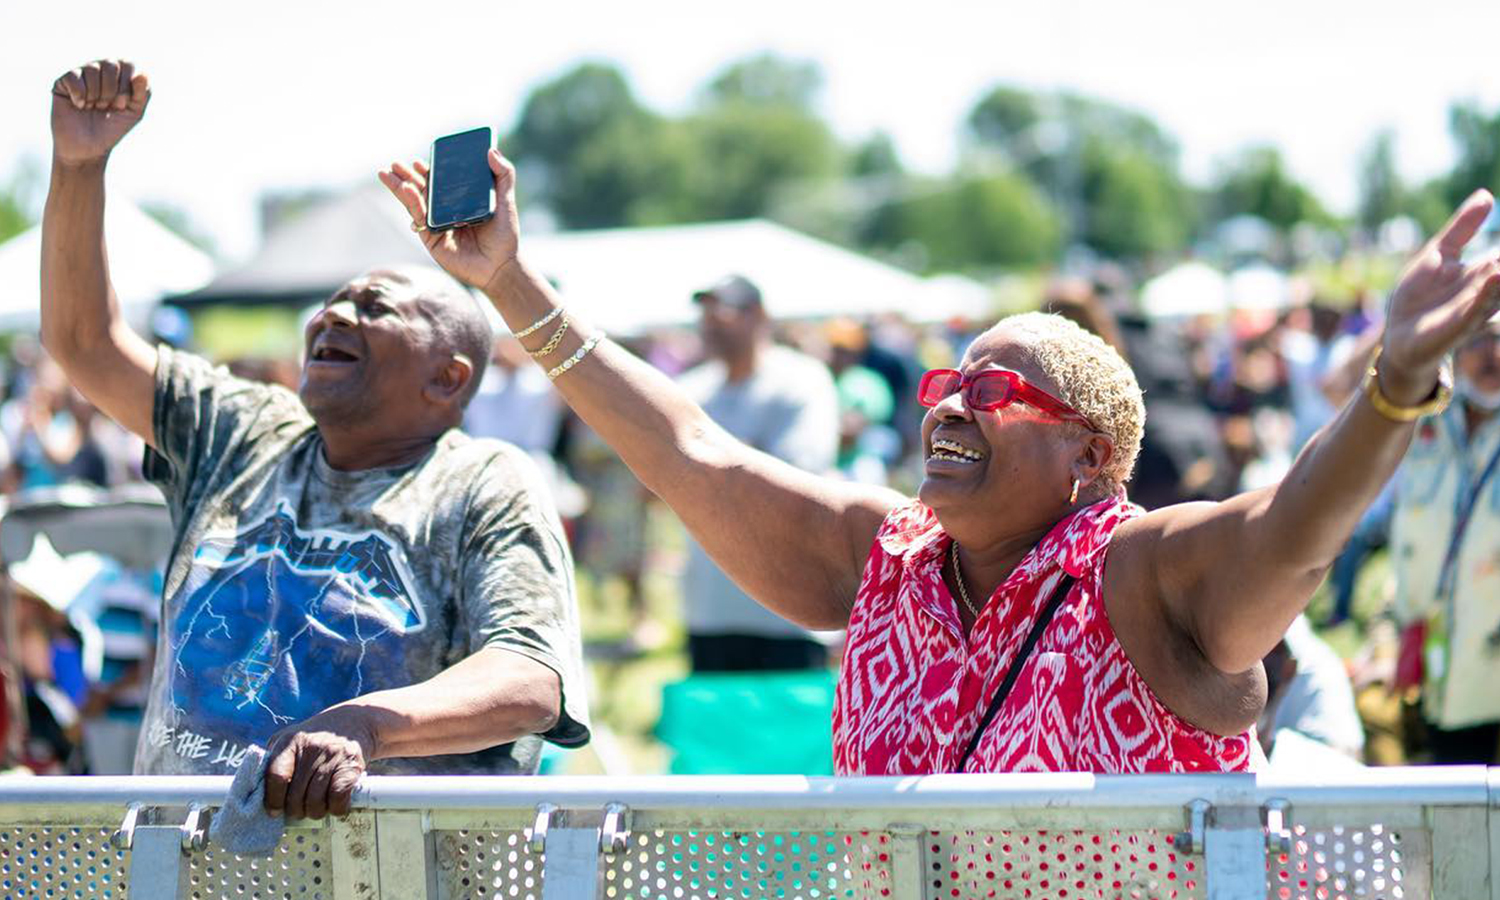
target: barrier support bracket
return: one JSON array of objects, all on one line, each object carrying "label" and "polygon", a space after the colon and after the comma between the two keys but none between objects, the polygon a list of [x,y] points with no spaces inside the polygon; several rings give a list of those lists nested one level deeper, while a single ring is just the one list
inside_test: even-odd
[{"label": "barrier support bracket", "polygon": [[135,825],[130,842],[129,883],[128,891],[131,898],[172,898],[186,895],[188,884],[188,868],[185,864],[185,829],[180,825]]}]

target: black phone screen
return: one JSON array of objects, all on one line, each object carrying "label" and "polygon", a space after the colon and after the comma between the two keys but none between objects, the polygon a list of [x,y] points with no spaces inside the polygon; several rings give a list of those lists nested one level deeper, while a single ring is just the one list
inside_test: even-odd
[{"label": "black phone screen", "polygon": [[434,142],[430,164],[428,226],[435,229],[484,220],[494,213],[494,178],[487,161],[487,153],[491,145],[491,131],[487,126],[439,138]]}]

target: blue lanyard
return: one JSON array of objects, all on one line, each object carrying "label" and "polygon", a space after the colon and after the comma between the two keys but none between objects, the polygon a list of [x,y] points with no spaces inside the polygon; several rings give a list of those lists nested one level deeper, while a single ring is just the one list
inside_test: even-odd
[{"label": "blue lanyard", "polygon": [[[1455,517],[1443,561],[1438,588],[1439,597],[1452,602],[1456,588],[1458,557],[1466,532],[1485,486],[1500,466],[1500,444],[1496,447],[1472,486],[1464,485],[1468,480],[1468,472],[1466,447],[1468,442],[1462,422],[1463,411],[1460,407],[1455,415],[1446,417],[1452,439],[1460,450],[1459,470],[1460,484],[1455,506]],[[1451,609],[1448,621],[1452,621]]]}]

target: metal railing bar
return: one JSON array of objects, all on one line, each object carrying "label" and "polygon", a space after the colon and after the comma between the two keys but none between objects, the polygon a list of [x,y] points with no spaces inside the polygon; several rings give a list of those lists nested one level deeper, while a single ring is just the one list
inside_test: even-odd
[{"label": "metal railing bar", "polygon": [[[370,809],[448,809],[531,810],[542,800],[567,808],[601,809],[610,802],[624,802],[637,812],[702,806],[715,810],[870,810],[1121,809],[1179,808],[1199,796],[1217,805],[1260,805],[1272,798],[1284,798],[1299,807],[1329,805],[1352,809],[1398,806],[1493,805],[1500,790],[1495,773],[1478,766],[1372,769],[1319,782],[1249,774],[1096,776],[1076,773],[989,775],[944,775],[904,778],[807,778],[798,776],[494,777],[369,777],[356,792],[355,806]],[[39,777],[0,782],[0,806],[123,808],[133,801],[148,806],[220,805],[230,783],[228,777]]]}]

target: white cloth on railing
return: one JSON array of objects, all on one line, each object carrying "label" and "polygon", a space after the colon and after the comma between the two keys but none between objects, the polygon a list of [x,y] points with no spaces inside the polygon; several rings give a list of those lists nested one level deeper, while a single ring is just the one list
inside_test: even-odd
[{"label": "white cloth on railing", "polygon": [[266,761],[264,749],[257,745],[251,745],[235,775],[223,807],[214,815],[210,829],[210,840],[224,849],[239,855],[271,856],[279,844],[284,831],[284,818],[267,813],[264,806],[264,778]]}]

